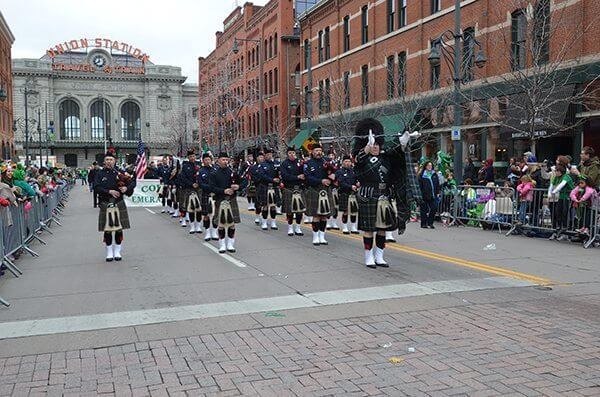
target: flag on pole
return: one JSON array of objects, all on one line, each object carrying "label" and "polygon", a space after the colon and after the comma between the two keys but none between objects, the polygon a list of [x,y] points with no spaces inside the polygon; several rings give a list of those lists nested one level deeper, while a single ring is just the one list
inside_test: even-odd
[{"label": "flag on pole", "polygon": [[145,146],[143,142],[140,134],[137,151],[136,170],[136,179],[141,179],[144,177],[147,167],[146,155],[145,150]]}]

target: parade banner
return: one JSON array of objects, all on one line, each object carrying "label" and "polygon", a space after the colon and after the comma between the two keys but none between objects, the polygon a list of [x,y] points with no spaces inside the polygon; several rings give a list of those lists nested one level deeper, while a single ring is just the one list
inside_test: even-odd
[{"label": "parade banner", "polygon": [[152,179],[150,180],[138,180],[132,196],[130,197],[125,196],[125,200],[127,207],[156,207],[161,206],[161,199],[157,196],[160,188],[160,181],[157,179]]}]

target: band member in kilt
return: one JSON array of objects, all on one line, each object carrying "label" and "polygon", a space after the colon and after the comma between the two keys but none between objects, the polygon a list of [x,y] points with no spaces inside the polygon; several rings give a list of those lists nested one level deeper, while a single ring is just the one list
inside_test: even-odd
[{"label": "band member in kilt", "polygon": [[[265,152],[265,160],[259,164],[254,175],[254,179],[257,185],[257,203],[262,215],[261,226],[261,230],[267,230],[269,226],[273,230],[279,229],[276,222],[277,210],[277,191],[280,180],[273,160],[273,155],[274,151],[268,148]],[[270,215],[270,225],[268,225],[268,218]]]},{"label": "band member in kilt", "polygon": [[194,150],[188,150],[187,155],[188,159],[182,163],[181,170],[177,178],[179,202],[180,222],[183,227],[186,227],[186,214],[189,218],[190,226],[190,234],[198,233],[202,232],[200,223],[196,216],[200,217],[200,212],[199,185],[197,181],[197,173],[199,168],[196,164],[196,156]]},{"label": "band member in kilt", "polygon": [[338,187],[339,200],[338,205],[338,210],[342,215],[342,230],[344,234],[358,234],[357,221],[358,223],[358,203],[356,198],[356,194],[359,184],[354,173],[352,166],[352,160],[350,155],[344,155],[342,163],[342,168],[336,171],[336,179]]},{"label": "band member in kilt", "polygon": [[[339,230],[338,220],[339,194],[337,184],[332,184],[332,198],[333,198],[331,210],[332,210],[331,215],[327,220],[326,226],[326,230]],[[330,174],[335,174],[339,168],[339,165],[334,151],[330,149],[326,157],[326,165]]]},{"label": "band member in kilt", "polygon": [[130,228],[130,224],[127,209],[124,200],[125,195],[130,196],[133,194],[136,183],[135,179],[127,174],[118,172],[115,168],[116,159],[114,153],[108,152],[105,156],[103,168],[97,171],[94,182],[94,189],[99,199],[99,215],[98,230],[104,233],[103,240],[106,246],[106,262],[121,261],[122,257],[121,252],[123,240],[123,230]]},{"label": "band member in kilt", "polygon": [[317,246],[322,245],[328,245],[325,235],[327,219],[331,214],[332,210],[331,206],[333,202],[331,190],[332,183],[335,179],[335,174],[330,173],[330,169],[327,165],[323,157],[323,150],[321,144],[313,144],[311,148],[311,157],[304,165],[304,172],[306,184],[309,187],[305,190],[306,210],[306,215],[312,217],[313,245]]},{"label": "band member in kilt", "polygon": [[161,212],[166,213],[172,214],[174,211],[171,206],[170,200],[170,182],[171,174],[173,167],[169,163],[169,157],[165,155],[162,159],[161,164],[157,167],[157,171],[158,177],[160,181],[160,191],[159,198],[161,198],[163,208]]},{"label": "band member in kilt", "polygon": [[259,165],[264,162],[264,153],[258,151],[255,164],[250,168],[249,173],[249,177],[248,179],[249,185],[248,189],[249,195],[252,190],[254,197],[254,210],[256,215],[255,220],[255,224],[258,225],[261,223],[261,209],[257,201],[257,173]]},{"label": "band member in kilt", "polygon": [[219,253],[235,252],[235,224],[241,223],[240,214],[237,199],[237,191],[245,186],[238,183],[246,184],[244,180],[240,180],[238,174],[229,167],[229,156],[225,153],[220,153],[217,160],[218,167],[209,177],[209,185],[212,193],[214,193],[215,207],[215,215],[213,218],[213,227],[218,228],[219,246]]},{"label": "band member in kilt", "polygon": [[255,202],[256,192],[256,188],[250,179],[250,172],[255,163],[253,154],[249,153],[246,157],[246,160],[241,162],[239,167],[238,174],[241,179],[249,179],[249,181],[246,193],[246,197],[248,204],[248,210],[253,212],[256,208]]},{"label": "band member in kilt", "polygon": [[201,191],[201,212],[203,225],[206,232],[205,235],[205,241],[218,240],[217,229],[212,226],[211,217],[214,217],[210,186],[210,175],[216,171],[215,167],[214,167],[211,155],[205,152],[202,156],[202,162],[203,164],[198,173],[198,181]]},{"label": "band member in kilt", "polygon": [[303,194],[304,183],[305,177],[303,173],[303,165],[301,161],[296,158],[296,150],[292,147],[287,147],[287,159],[282,162],[280,169],[281,179],[283,187],[282,208],[282,212],[286,214],[288,225],[288,236],[304,236],[300,226],[302,221],[303,213],[305,209]]},{"label": "band member in kilt", "polygon": [[[392,177],[392,165],[405,155],[403,149],[411,139],[408,132],[401,136],[391,147],[383,152],[382,148],[385,142],[383,126],[377,120],[368,118],[358,122],[355,131],[354,149],[356,157],[355,173],[360,185],[357,196],[359,207],[359,229],[364,232],[363,240],[365,251],[365,263],[368,268],[385,267],[390,267],[384,258],[384,252],[386,245],[386,233],[397,229],[398,225],[397,209],[392,204],[394,189]],[[373,244],[375,238],[375,247]]]}]

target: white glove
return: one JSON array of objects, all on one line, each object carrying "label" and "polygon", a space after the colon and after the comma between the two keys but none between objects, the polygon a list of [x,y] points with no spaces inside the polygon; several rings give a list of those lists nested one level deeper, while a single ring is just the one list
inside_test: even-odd
[{"label": "white glove", "polygon": [[369,133],[367,146],[372,147],[375,143],[375,137],[372,132],[372,130],[369,130]]},{"label": "white glove", "polygon": [[410,134],[407,130],[405,133],[400,136],[400,141],[402,148],[406,148],[406,147],[410,141]]},{"label": "white glove", "polygon": [[420,132],[416,131],[412,132],[414,133],[410,133],[411,140],[412,139],[416,139],[420,138],[422,134]]}]

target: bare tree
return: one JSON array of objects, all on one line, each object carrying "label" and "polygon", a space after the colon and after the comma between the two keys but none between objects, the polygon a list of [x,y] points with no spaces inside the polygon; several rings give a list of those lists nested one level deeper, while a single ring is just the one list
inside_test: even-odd
[{"label": "bare tree", "polygon": [[162,125],[164,128],[163,143],[169,151],[171,153],[176,153],[179,155],[184,155],[186,151],[193,142],[191,140],[190,133],[191,131],[190,126],[190,122],[184,110],[180,112],[174,111],[165,116],[162,121]]}]

